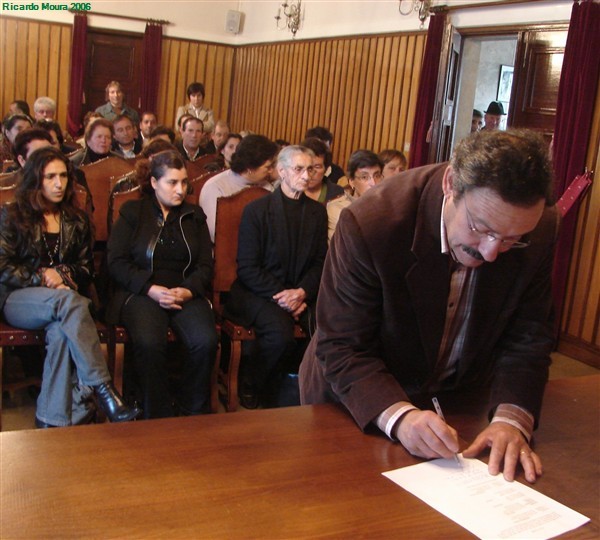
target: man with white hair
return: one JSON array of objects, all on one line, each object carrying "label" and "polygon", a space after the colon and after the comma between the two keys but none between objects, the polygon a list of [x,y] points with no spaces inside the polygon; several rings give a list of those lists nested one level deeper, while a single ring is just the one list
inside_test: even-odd
[{"label": "man with white hair", "polygon": [[54,120],[55,115],[56,111],[56,104],[55,100],[51,98],[46,96],[42,96],[37,98],[34,103],[33,110],[34,108],[34,116],[36,121],[41,120]]},{"label": "man with white hair", "polygon": [[294,323],[299,323],[308,334],[314,322],[312,310],[316,300],[327,247],[327,214],[323,205],[304,195],[313,172],[314,153],[310,149],[300,146],[287,146],[279,153],[277,167],[282,184],[272,193],[248,204],[244,209],[239,230],[237,279],[232,286],[227,311],[230,316],[245,326],[252,326],[256,334],[258,351],[243,370],[241,404],[247,408],[256,408],[260,401],[264,407],[280,405],[279,393],[283,377],[292,370],[297,369],[304,347],[300,350],[294,338]]}]

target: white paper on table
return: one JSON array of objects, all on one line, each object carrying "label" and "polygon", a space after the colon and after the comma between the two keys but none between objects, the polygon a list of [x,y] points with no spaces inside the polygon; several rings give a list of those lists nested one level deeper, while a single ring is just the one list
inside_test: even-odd
[{"label": "white paper on table", "polygon": [[576,528],[588,522],[589,518],[518,482],[506,482],[501,475],[493,476],[488,473],[487,465],[480,461],[459,456],[462,468],[454,460],[439,459],[382,473],[382,474],[481,539],[524,538],[535,540],[545,540]]}]

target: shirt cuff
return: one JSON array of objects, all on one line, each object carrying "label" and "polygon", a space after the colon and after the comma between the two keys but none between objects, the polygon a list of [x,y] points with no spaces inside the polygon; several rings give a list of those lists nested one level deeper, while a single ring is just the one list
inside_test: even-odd
[{"label": "shirt cuff", "polygon": [[397,438],[392,434],[395,426],[403,415],[412,410],[417,410],[417,408],[409,402],[402,401],[393,404],[386,409],[376,417],[375,422],[378,428],[382,431],[392,440],[397,441]]},{"label": "shirt cuff", "polygon": [[507,423],[520,430],[529,443],[533,433],[534,419],[533,415],[523,408],[513,404],[500,404],[497,408],[493,417],[490,423],[501,422]]}]

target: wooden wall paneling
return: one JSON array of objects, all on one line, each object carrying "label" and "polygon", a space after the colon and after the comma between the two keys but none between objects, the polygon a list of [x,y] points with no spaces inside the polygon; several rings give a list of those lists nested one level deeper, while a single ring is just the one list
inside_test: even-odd
[{"label": "wooden wall paneling", "polygon": [[389,111],[389,117],[386,126],[387,130],[384,133],[384,140],[382,146],[379,151],[389,148],[397,148],[398,131],[399,121],[399,111],[402,92],[403,79],[402,75],[401,66],[405,66],[405,41],[396,35],[393,39],[391,51],[391,63],[388,83],[390,87],[390,94],[388,94],[391,104]]},{"label": "wooden wall paneling", "polygon": [[60,53],[60,73],[58,81],[57,102],[62,105],[57,111],[58,120],[61,126],[66,130],[67,124],[67,120],[71,67],[72,28],[68,26],[62,26],[60,36]]},{"label": "wooden wall paneling", "polygon": [[379,45],[381,48],[380,63],[379,88],[377,98],[377,105],[376,122],[372,142],[370,148],[377,153],[381,148],[383,143],[383,135],[387,130],[387,124],[389,121],[389,106],[392,103],[387,101],[387,94],[389,90],[388,84],[390,67],[391,37],[387,36],[381,40]]},{"label": "wooden wall paneling", "polygon": [[327,41],[321,41],[318,45],[318,58],[317,63],[318,69],[316,81],[316,93],[313,100],[312,107],[312,119],[309,128],[325,124],[323,119],[325,112],[325,101],[328,87],[327,80],[327,62],[329,42]]},{"label": "wooden wall paneling", "polygon": [[388,38],[384,37],[377,40],[375,62],[374,80],[371,101],[371,109],[369,123],[370,124],[368,149],[377,151],[381,142],[381,132],[383,121],[383,113],[385,110],[385,93],[386,89],[383,78],[384,74],[386,42]]},{"label": "wooden wall paneling", "polygon": [[281,97],[282,87],[277,80],[280,75],[286,60],[282,55],[278,54],[277,50],[275,46],[269,46],[267,51],[268,55],[267,72],[264,77],[264,81],[266,85],[267,90],[265,94],[267,98],[265,114],[267,121],[265,124],[265,133],[273,133],[274,138],[281,138],[285,136],[278,124],[278,117],[276,107],[272,106]]},{"label": "wooden wall paneling", "polygon": [[308,98],[308,93],[310,85],[309,76],[309,62],[310,48],[309,43],[305,43],[303,47],[299,49],[299,68],[297,71],[298,83],[298,104],[295,110],[294,120],[295,122],[295,135],[294,142],[298,143],[302,141],[305,132],[307,127],[304,121],[304,112],[310,105]]},{"label": "wooden wall paneling", "polygon": [[[255,95],[255,100],[252,106],[259,105],[258,110],[258,118],[256,118],[256,125],[260,127],[258,131],[261,134],[272,133],[274,138],[278,138],[277,120],[274,108],[270,105],[277,99],[282,100],[281,92],[276,91],[282,86],[276,84],[277,79],[279,72],[274,65],[274,51],[273,47],[267,47],[264,55],[258,55],[256,59],[258,66],[258,71],[261,75]],[[262,98],[262,96],[270,96],[270,100]],[[289,102],[287,106],[293,106]]]},{"label": "wooden wall paneling", "polygon": [[223,86],[224,82],[224,74],[222,68],[224,57],[224,47],[213,47],[211,58],[211,78],[212,98],[211,102],[215,117],[215,121],[221,119],[226,120],[227,107],[222,104],[227,103],[227,99],[228,89],[226,92]]},{"label": "wooden wall paneling", "polygon": [[344,53],[344,48],[345,40],[336,40],[332,41],[331,60],[331,73],[329,95],[326,97],[328,105],[327,110],[329,114],[329,118],[325,124],[338,138],[342,129],[341,122],[346,122],[343,114],[343,106],[340,108],[340,88],[342,83],[341,78],[341,73],[342,67],[346,60]]},{"label": "wooden wall paneling", "polygon": [[15,99],[27,99],[26,92],[26,78],[24,75],[26,67],[22,60],[17,65],[17,49],[14,45],[17,41],[16,35],[17,31],[17,23],[11,19],[2,19],[0,23],[2,31],[0,35],[2,42],[0,65],[2,66],[2,79],[3,83],[0,87],[0,92],[2,92],[2,109],[3,113],[7,110],[10,103]]},{"label": "wooden wall paneling", "polygon": [[424,50],[425,36],[422,35],[418,36],[412,36],[409,38],[412,52],[412,68],[409,72],[410,78],[408,97],[408,106],[406,114],[404,117],[405,121],[405,133],[404,140],[409,143],[412,137],[413,123],[416,111],[418,93],[418,89]]},{"label": "wooden wall paneling", "polygon": [[170,40],[170,46],[168,49],[169,54],[166,67],[167,75],[162,82],[163,91],[166,95],[165,109],[160,120],[163,124],[174,128],[177,107],[184,101],[180,94],[180,86],[178,68],[178,61],[180,46],[180,42],[175,40]]},{"label": "wooden wall paneling", "polygon": [[[37,26],[37,48],[38,53],[37,58],[37,96],[49,95],[45,92],[48,90],[48,64],[50,59],[49,42],[49,30],[46,24],[41,24]],[[31,51],[35,51],[33,44],[32,45]],[[30,60],[32,59],[33,55],[30,55]]]},{"label": "wooden wall paneling", "polygon": [[347,117],[346,110],[348,67],[352,61],[351,54],[351,40],[346,39],[338,42],[335,78],[336,76],[335,92],[331,97],[333,106],[335,110],[334,122],[332,122],[331,129],[338,140],[343,133],[348,133],[351,123],[351,119]]},{"label": "wooden wall paneling", "polygon": [[311,128],[310,119],[311,111],[315,94],[315,89],[314,82],[317,66],[315,59],[316,42],[308,42],[306,49],[306,72],[305,95],[305,105],[302,112],[301,124],[302,128],[301,139],[303,139],[307,129]]},{"label": "wooden wall paneling", "polygon": [[368,46],[368,61],[364,72],[365,76],[363,80],[364,90],[364,98],[362,102],[362,108],[356,120],[356,125],[360,127],[361,136],[359,146],[361,148],[368,148],[370,111],[373,85],[375,78],[375,66],[373,60],[376,50],[377,38],[370,38],[367,40]]},{"label": "wooden wall paneling", "polygon": [[[23,25],[23,31],[18,34],[17,50],[26,52],[22,58],[21,62],[25,62],[26,68],[26,79],[27,83],[26,92],[28,102],[33,114],[33,103],[38,93],[37,86],[38,76],[38,57],[37,53],[39,46],[39,24],[32,21],[32,23]],[[32,54],[34,50],[37,54]]]},{"label": "wooden wall paneling", "polygon": [[[354,68],[352,78],[350,81],[350,91],[347,96],[348,104],[348,120],[351,126],[356,126],[357,122],[357,112],[362,105],[362,101],[364,98],[364,68],[366,64],[365,44],[367,40],[363,39],[354,40],[356,46],[353,60]],[[346,172],[348,159],[353,150],[359,149],[361,130],[353,128],[346,131],[344,138],[345,144],[342,151],[337,154],[337,162]]]}]

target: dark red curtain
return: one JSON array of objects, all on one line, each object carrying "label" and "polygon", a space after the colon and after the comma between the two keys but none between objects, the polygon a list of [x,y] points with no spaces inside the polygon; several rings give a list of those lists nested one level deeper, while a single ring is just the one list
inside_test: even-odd
[{"label": "dark red curtain", "polygon": [[[558,199],[576,176],[584,172],[585,162],[600,71],[600,3],[584,0],[573,5],[559,87],[553,148],[555,173],[555,195]],[[561,315],[564,299],[577,219],[577,203],[565,217],[563,223],[555,260],[553,292],[557,316]]]},{"label": "dark red curtain", "polygon": [[82,109],[86,63],[87,15],[78,13],[74,16],[71,55],[71,67],[68,108],[67,115],[67,129],[71,136],[75,137],[80,132],[82,125]]},{"label": "dark red curtain", "polygon": [[149,111],[156,112],[157,107],[162,47],[162,25],[150,22],[146,26],[143,42],[141,85],[141,112]]},{"label": "dark red curtain", "polygon": [[430,126],[433,116],[443,36],[446,23],[446,13],[439,13],[431,16],[429,25],[422,69],[420,78],[415,119],[410,150],[410,168],[427,164],[428,159],[429,145],[426,141],[427,132]]}]

